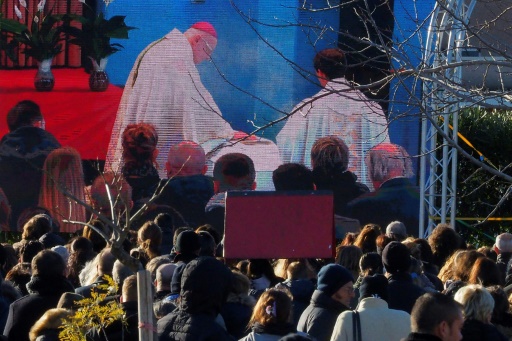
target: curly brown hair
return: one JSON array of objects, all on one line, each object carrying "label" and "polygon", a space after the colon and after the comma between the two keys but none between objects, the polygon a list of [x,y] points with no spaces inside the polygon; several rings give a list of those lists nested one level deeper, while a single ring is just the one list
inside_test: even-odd
[{"label": "curly brown hair", "polygon": [[154,126],[148,123],[141,122],[141,123],[128,125],[123,132],[122,137],[122,142],[123,152],[122,156],[124,161],[125,167],[139,167],[147,163],[154,164],[156,156],[155,152],[158,141],[158,135]]}]

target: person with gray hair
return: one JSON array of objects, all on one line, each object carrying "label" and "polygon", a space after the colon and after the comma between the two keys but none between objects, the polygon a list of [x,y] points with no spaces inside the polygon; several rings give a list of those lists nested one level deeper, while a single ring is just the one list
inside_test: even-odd
[{"label": "person with gray hair", "polygon": [[512,233],[502,233],[496,237],[495,243],[493,247],[494,251],[497,255],[496,263],[500,271],[502,278],[504,284],[507,276],[508,268],[508,264],[512,256]]},{"label": "person with gray hair", "polygon": [[156,292],[154,297],[153,308],[154,313],[157,318],[161,318],[166,315],[172,311],[176,308],[175,304],[175,300],[168,297],[171,295],[171,283],[174,272],[177,267],[176,264],[169,263],[160,265],[156,270],[156,278],[154,284],[156,288]]},{"label": "person with gray hair", "polygon": [[394,221],[390,223],[389,223],[386,228],[386,235],[390,238],[395,241],[401,242],[407,238],[407,231],[406,227],[402,222],[398,221]]},{"label": "person with gray hair", "polygon": [[419,230],[420,195],[419,188],[412,183],[409,178],[413,177],[411,158],[405,149],[401,146],[389,143],[382,143],[369,150],[365,159],[368,170],[369,178],[372,182],[375,189],[350,202],[347,207],[347,216],[359,220],[362,226],[371,223],[385,226],[394,221],[401,221],[406,227],[408,236],[418,236]]},{"label": "person with gray hair", "polygon": [[106,275],[111,276],[116,258],[112,253],[110,248],[105,248],[96,256],[97,260],[96,266],[97,274],[96,278],[92,284],[83,286],[75,289],[75,293],[76,293],[88,298],[91,297],[91,293],[93,289],[98,290],[97,287],[103,284],[107,284],[108,282],[104,276]]},{"label": "person with gray hair", "polygon": [[198,227],[206,222],[205,215],[205,207],[209,200],[214,194],[213,180],[205,174],[207,170],[205,151],[200,145],[192,141],[183,141],[178,144],[171,146],[169,152],[165,166],[167,173],[167,179],[162,179],[159,188],[163,188],[162,193],[155,203],[169,206],[178,213],[173,215],[175,226],[183,226]]},{"label": "person with gray hair", "polygon": [[495,326],[491,324],[491,320],[495,302],[492,296],[486,288],[481,285],[473,284],[460,288],[456,293],[454,297],[455,301],[459,302],[463,307],[465,320],[462,329],[463,341],[484,341],[488,340],[499,341],[503,341],[508,340]]},{"label": "person with gray hair", "polygon": [[[113,265],[112,274],[113,280],[117,283],[118,287],[118,288],[119,293],[121,289],[125,279],[130,276],[135,274],[129,267],[123,264],[120,260],[116,260]],[[142,270],[142,265],[141,268]]]}]

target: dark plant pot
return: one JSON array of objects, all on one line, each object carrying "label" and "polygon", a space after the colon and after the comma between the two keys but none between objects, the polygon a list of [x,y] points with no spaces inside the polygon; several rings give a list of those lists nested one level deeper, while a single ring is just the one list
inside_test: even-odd
[{"label": "dark plant pot", "polygon": [[50,91],[53,89],[55,82],[53,74],[51,70],[51,61],[47,61],[49,60],[40,62],[39,67],[34,80],[34,86],[37,91]]},{"label": "dark plant pot", "polygon": [[107,73],[105,71],[101,71],[99,70],[95,71],[93,70],[90,75],[89,82],[89,86],[91,91],[100,92],[106,91],[109,85],[109,81]]}]

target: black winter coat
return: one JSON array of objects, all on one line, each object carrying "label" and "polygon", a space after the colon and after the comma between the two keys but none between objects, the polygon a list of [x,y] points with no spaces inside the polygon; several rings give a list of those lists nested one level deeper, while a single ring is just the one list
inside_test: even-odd
[{"label": "black winter coat", "polygon": [[388,279],[388,301],[389,309],[403,310],[410,314],[415,303],[418,298],[425,293],[425,290],[414,284],[411,275],[408,273],[394,273]]},{"label": "black winter coat", "polygon": [[9,313],[3,334],[11,341],[29,341],[29,333],[30,329],[34,324],[48,309],[55,308],[61,296],[65,292],[74,292],[74,289],[70,282],[64,277],[56,277],[46,278],[37,276],[33,276],[31,280],[27,285],[30,294],[17,300],[10,305]]},{"label": "black winter coat", "polygon": [[212,257],[199,257],[189,262],[183,272],[181,284],[180,303],[175,310],[158,321],[157,325],[158,341],[213,341],[234,340],[215,320],[221,309],[222,305],[225,301],[229,292],[232,275],[230,270],[222,263]]},{"label": "black winter coat", "polygon": [[509,340],[492,324],[487,324],[477,320],[473,319],[466,319],[462,328],[463,341],[468,341],[505,341]]},{"label": "black winter coat", "polygon": [[297,330],[308,334],[317,339],[317,341],[329,341],[338,315],[344,311],[350,309],[341,303],[334,300],[319,290],[315,290],[312,296],[310,304],[304,311],[301,316],[298,323]]}]

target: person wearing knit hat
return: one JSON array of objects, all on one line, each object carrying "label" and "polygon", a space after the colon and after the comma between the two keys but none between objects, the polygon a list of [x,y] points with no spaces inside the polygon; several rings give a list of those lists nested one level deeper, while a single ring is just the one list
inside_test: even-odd
[{"label": "person wearing knit hat", "polygon": [[385,268],[387,272],[391,273],[402,272],[407,272],[411,264],[410,253],[409,249],[403,244],[399,242],[395,241],[388,244],[384,249],[382,255],[382,261]]},{"label": "person wearing knit hat", "polygon": [[414,284],[409,269],[411,262],[410,253],[408,247],[398,241],[392,241],[384,249],[382,255],[383,264],[388,274],[388,300],[389,308],[394,309],[402,310],[410,313],[417,298],[424,294],[425,290]]},{"label": "person wearing knit hat", "polygon": [[[405,337],[410,333],[410,315],[404,311],[391,309],[388,308],[387,297],[388,282],[384,275],[376,274],[378,275],[364,277],[360,289],[360,301],[355,311],[359,315],[361,335],[361,340],[395,341]],[[353,340],[353,325],[354,311],[345,311],[339,315],[334,326],[331,341],[338,341]]]},{"label": "person wearing knit hat", "polygon": [[[207,88],[202,83],[197,65],[210,59],[217,45],[217,33],[212,23],[201,21],[192,25],[184,33],[175,28],[163,37],[149,44],[138,56],[127,79],[113,129],[106,158],[106,169],[120,169],[119,164],[122,159],[122,133],[127,126],[143,121],[156,127],[158,135],[156,164],[165,165],[171,146],[187,140],[202,144],[211,140],[219,140],[218,144],[212,143],[212,149],[234,136],[235,132],[222,116],[221,112]],[[160,178],[167,178],[166,170],[162,166],[159,172]]]},{"label": "person wearing knit hat", "polygon": [[298,331],[307,333],[319,341],[329,341],[337,316],[342,312],[349,309],[350,300],[354,297],[354,280],[350,271],[338,264],[328,264],[320,269],[317,278],[317,288],[313,293],[310,304],[304,311],[300,317],[297,329]]},{"label": "person wearing knit hat", "polygon": [[393,240],[401,242],[402,241],[406,239],[407,235],[407,231],[406,227],[402,222],[398,221],[394,221],[390,223],[389,223],[386,228],[386,235],[392,239]]},{"label": "person wearing knit hat", "polygon": [[497,255],[496,263],[499,269],[502,276],[502,282],[505,283],[506,276],[507,272],[507,265],[512,257],[512,233],[502,233],[496,237],[496,240],[493,249]]}]

